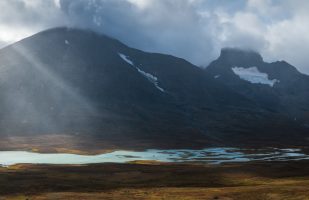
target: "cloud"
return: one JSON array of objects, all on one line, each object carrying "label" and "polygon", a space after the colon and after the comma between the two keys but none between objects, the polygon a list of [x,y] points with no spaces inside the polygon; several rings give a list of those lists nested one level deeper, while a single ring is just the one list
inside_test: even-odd
[{"label": "cloud", "polygon": [[[227,31],[232,32],[228,38],[227,41],[231,46],[239,44],[248,44],[254,49],[262,53],[264,57],[267,61],[281,60],[285,60],[293,64],[302,72],[309,74],[309,66],[306,54],[309,50],[309,35],[307,34],[309,31],[309,14],[307,11],[309,8],[309,2],[302,0],[287,0],[283,1],[269,0],[249,0],[245,9],[241,11],[238,11],[229,16],[229,23],[232,28],[228,28]],[[233,36],[238,38],[242,34],[246,34],[240,37],[240,41],[233,42]],[[232,31],[235,27],[238,32],[234,33]]]},{"label": "cloud", "polygon": [[39,31],[49,28],[57,26],[62,25],[65,18],[64,14],[57,8],[55,0],[4,0],[0,2],[0,6],[1,10],[0,15],[0,44],[6,45],[31,35]]},{"label": "cloud", "polygon": [[209,52],[213,51],[213,40],[209,39],[212,33],[207,30],[204,26],[209,26],[207,21],[200,21],[200,15],[196,12],[194,1],[180,0],[151,0],[145,1],[131,0],[127,1],[121,0],[105,1],[99,0],[95,1],[73,0],[62,0],[61,5],[63,12],[67,14],[73,26],[88,28],[98,31],[117,38],[129,45],[138,48],[148,51],[152,51],[172,54],[201,64],[210,59]]},{"label": "cloud", "polygon": [[286,60],[296,66],[302,71],[309,74],[309,68],[306,54],[309,50],[309,16],[308,12],[309,4],[308,0],[287,0],[283,1],[277,0],[181,0],[5,0],[0,2],[0,6],[5,11],[0,13],[0,44],[12,42],[41,30],[56,26],[65,25],[91,29],[114,37],[133,47],[144,50],[170,54],[187,59],[196,65],[205,66],[218,56],[221,48],[226,46],[248,48],[261,52],[267,61],[280,60]]}]

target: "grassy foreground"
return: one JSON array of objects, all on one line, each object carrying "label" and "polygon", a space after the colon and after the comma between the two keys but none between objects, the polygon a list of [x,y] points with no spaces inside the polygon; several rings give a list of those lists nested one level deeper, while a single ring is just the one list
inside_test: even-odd
[{"label": "grassy foreground", "polygon": [[279,162],[235,164],[218,165],[182,164],[142,163],[120,164],[106,164],[83,166],[62,166],[40,165],[19,165],[8,168],[0,168],[0,200],[8,199],[25,200],[62,199],[115,199],[119,200],[136,199],[173,199],[182,200],[196,199],[211,200],[215,199],[228,200],[304,200],[309,199],[309,161],[297,161],[293,162]]}]

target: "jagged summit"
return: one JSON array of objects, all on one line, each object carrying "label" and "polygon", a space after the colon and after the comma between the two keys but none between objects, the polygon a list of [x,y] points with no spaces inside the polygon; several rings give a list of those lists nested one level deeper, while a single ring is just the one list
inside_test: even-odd
[{"label": "jagged summit", "polygon": [[219,60],[229,63],[237,65],[250,64],[252,65],[257,64],[263,62],[263,59],[261,55],[255,51],[246,49],[232,48],[222,48],[221,51],[220,55],[218,59]]}]

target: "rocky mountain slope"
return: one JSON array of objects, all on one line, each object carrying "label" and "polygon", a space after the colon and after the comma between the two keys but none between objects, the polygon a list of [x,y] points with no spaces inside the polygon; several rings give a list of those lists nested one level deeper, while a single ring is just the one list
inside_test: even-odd
[{"label": "rocky mountain slope", "polygon": [[308,123],[309,103],[309,76],[301,73],[293,66],[284,61],[269,63],[264,62],[262,57],[257,52],[247,51],[236,49],[227,48],[222,50],[219,58],[211,63],[205,70],[208,74],[210,74],[219,82],[224,84],[234,91],[235,91],[255,102],[260,106],[272,112],[279,113],[283,115],[288,115],[291,119],[298,120],[305,120],[304,123]]},{"label": "rocky mountain slope", "polygon": [[275,145],[284,144],[303,145],[308,143],[309,131],[307,124],[309,92],[308,76],[301,74],[292,66],[284,62],[267,63],[256,53],[224,48],[219,59],[215,61],[205,70],[201,69],[182,59],[167,55],[145,52],[131,48],[112,38],[89,31],[66,28],[57,28],[42,32],[0,50],[0,128],[2,137],[9,135],[37,135],[55,133],[90,135],[97,141],[119,141],[120,146],[128,143],[137,147],[142,143],[150,147],[180,148],[202,147],[208,145],[233,146],[258,145]]}]

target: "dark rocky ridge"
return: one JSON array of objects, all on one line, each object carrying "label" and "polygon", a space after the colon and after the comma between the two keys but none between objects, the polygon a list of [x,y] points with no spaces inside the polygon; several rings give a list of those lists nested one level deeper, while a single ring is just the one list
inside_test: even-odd
[{"label": "dark rocky ridge", "polygon": [[[302,74],[293,66],[284,61],[269,63],[264,62],[261,56],[255,52],[229,48],[227,49],[223,49],[219,58],[211,63],[206,69],[207,73],[213,76],[220,75],[220,78],[216,79],[219,82],[223,83],[231,89],[245,96],[265,108],[282,114],[290,115],[291,118],[294,118],[307,121],[306,116],[309,111],[309,76]],[[267,74],[269,79],[274,80],[278,80],[272,88],[267,85],[259,84],[253,84],[238,77],[231,69],[236,66],[245,68],[256,67],[261,72]]]}]

